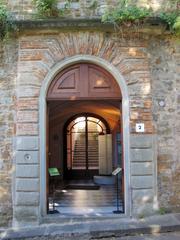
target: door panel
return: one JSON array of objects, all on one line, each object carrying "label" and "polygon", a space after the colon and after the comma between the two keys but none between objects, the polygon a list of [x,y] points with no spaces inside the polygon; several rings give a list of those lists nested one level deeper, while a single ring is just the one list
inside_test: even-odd
[{"label": "door panel", "polygon": [[89,99],[87,98],[96,99],[103,98],[120,99],[121,95],[120,89],[118,84],[111,74],[110,74],[105,70],[97,66],[92,64],[85,63],[83,64],[78,64],[71,66],[67,71],[67,69],[58,74],[57,75],[54,80],[51,84],[48,91],[47,98],[48,100],[53,99],[72,99],[70,100],[79,99]]},{"label": "door panel", "polygon": [[97,169],[99,168],[98,157],[98,134],[99,136],[97,120],[96,118],[92,118],[88,117],[87,125],[88,133],[88,165],[88,169]]},{"label": "door panel", "polygon": [[86,169],[86,133],[84,132],[76,132],[72,133],[72,168],[73,170],[78,169]]},{"label": "door panel", "polygon": [[[75,176],[78,172],[81,176],[92,177],[94,173],[99,174],[99,146],[98,148],[99,142],[99,134],[106,134],[106,128],[104,123],[100,119],[88,116],[83,116],[73,120],[67,127],[67,167],[68,175]],[[102,150],[106,158],[110,161],[105,164],[106,169],[105,172],[107,174],[111,171],[112,167],[112,146],[111,148],[112,142],[111,135],[109,136],[106,135],[106,146],[107,149]],[[109,144],[111,146],[107,146]]]},{"label": "door panel", "polygon": [[99,147],[99,174],[104,175],[110,175],[112,172],[112,136],[111,134],[108,134],[104,135],[100,135],[98,136],[99,142],[98,149]]}]

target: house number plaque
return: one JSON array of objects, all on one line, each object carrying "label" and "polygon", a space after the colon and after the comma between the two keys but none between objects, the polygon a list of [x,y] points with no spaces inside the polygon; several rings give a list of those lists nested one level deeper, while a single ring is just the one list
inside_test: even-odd
[{"label": "house number plaque", "polygon": [[144,132],[145,127],[144,129],[144,123],[136,123],[136,132]]}]

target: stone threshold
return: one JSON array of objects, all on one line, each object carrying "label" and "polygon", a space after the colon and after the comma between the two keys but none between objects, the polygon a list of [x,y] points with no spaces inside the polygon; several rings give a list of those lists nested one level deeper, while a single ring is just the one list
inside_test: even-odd
[{"label": "stone threshold", "polygon": [[81,214],[77,215],[69,214],[49,214],[43,217],[41,223],[41,224],[58,223],[56,222],[61,223],[67,222],[65,223],[75,222],[79,223],[83,221],[83,222],[96,221],[110,220],[117,219],[127,218],[127,215],[123,214],[125,213],[118,214],[105,213],[97,215],[95,214]]},{"label": "stone threshold", "polygon": [[131,218],[103,219],[104,220],[95,219],[87,221],[82,220],[80,223],[74,220],[67,222],[52,224],[42,224],[38,226],[19,227],[5,230],[0,230],[0,239],[4,240],[11,239],[23,239],[33,237],[47,237],[51,238],[56,236],[65,238],[68,237],[72,237],[73,240],[75,236],[79,236],[79,238],[84,235],[98,238],[113,237],[129,236],[130,235],[145,234],[160,233],[176,231],[180,231],[180,213],[178,214],[173,214],[157,215],[140,219]]},{"label": "stone threshold", "polygon": [[15,20],[14,23],[18,28],[20,32],[22,31],[26,31],[27,29],[29,30],[27,31],[41,29],[39,30],[53,29],[66,30],[70,31],[85,30],[98,30],[106,32],[114,32],[118,31],[118,28],[123,28],[121,29],[125,32],[129,32],[131,29],[131,32],[137,32],[148,33],[161,34],[164,32],[168,33],[167,26],[160,18],[154,17],[150,17],[152,18],[147,18],[143,23],[138,26],[131,26],[123,24],[115,26],[114,24],[110,23],[103,23],[101,22],[101,18],[55,18],[50,19],[20,20]]}]

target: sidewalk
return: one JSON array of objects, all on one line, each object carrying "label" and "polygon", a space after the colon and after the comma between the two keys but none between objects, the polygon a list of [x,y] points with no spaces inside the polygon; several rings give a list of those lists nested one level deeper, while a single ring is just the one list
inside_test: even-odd
[{"label": "sidewalk", "polygon": [[33,237],[43,236],[45,237],[49,236],[48,239],[50,239],[57,235],[60,237],[68,237],[72,236],[72,240],[76,236],[80,237],[84,235],[92,236],[93,238],[108,237],[112,236],[115,237],[121,236],[142,234],[155,233],[174,231],[180,231],[180,213],[176,214],[172,214],[158,215],[149,217],[142,219],[125,218],[103,219],[87,220],[83,222],[83,217],[80,222],[76,221],[69,221],[58,223],[42,224],[38,226],[22,228],[16,228],[4,230],[0,230],[0,239],[4,240],[7,239],[16,239],[20,238],[23,239]]}]

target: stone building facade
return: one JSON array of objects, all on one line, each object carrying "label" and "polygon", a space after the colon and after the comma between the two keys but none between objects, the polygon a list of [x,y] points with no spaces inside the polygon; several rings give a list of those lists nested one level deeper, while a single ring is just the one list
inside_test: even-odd
[{"label": "stone building facade", "polygon": [[[37,20],[31,21],[33,11],[31,1],[6,1],[9,8],[19,21],[20,27],[19,33],[6,42],[1,42],[0,49],[1,58],[0,67],[0,90],[1,94],[0,119],[0,225],[8,227],[27,224],[40,224],[46,214],[46,160],[46,133],[45,129],[46,95],[49,86],[58,72],[72,64],[88,62],[100,66],[110,72],[117,81],[122,92],[123,131],[125,171],[125,216],[139,216],[157,213],[161,209],[172,212],[180,210],[180,158],[180,111],[179,107],[180,101],[180,42],[178,37],[170,35],[165,29],[164,25],[153,26],[149,25],[143,27],[138,31],[133,28],[129,29],[123,28],[121,33],[114,30],[112,26],[100,23],[97,19],[93,20],[78,18],[87,16],[87,13],[96,17],[102,14],[104,7],[117,1],[101,1],[96,10],[89,13],[89,1],[75,1],[72,5],[72,17],[77,18],[73,25],[65,22],[50,21],[46,20],[39,22]],[[144,123],[145,128],[143,133],[136,133],[136,123]],[[151,6],[158,9],[164,1],[148,1]]]}]

